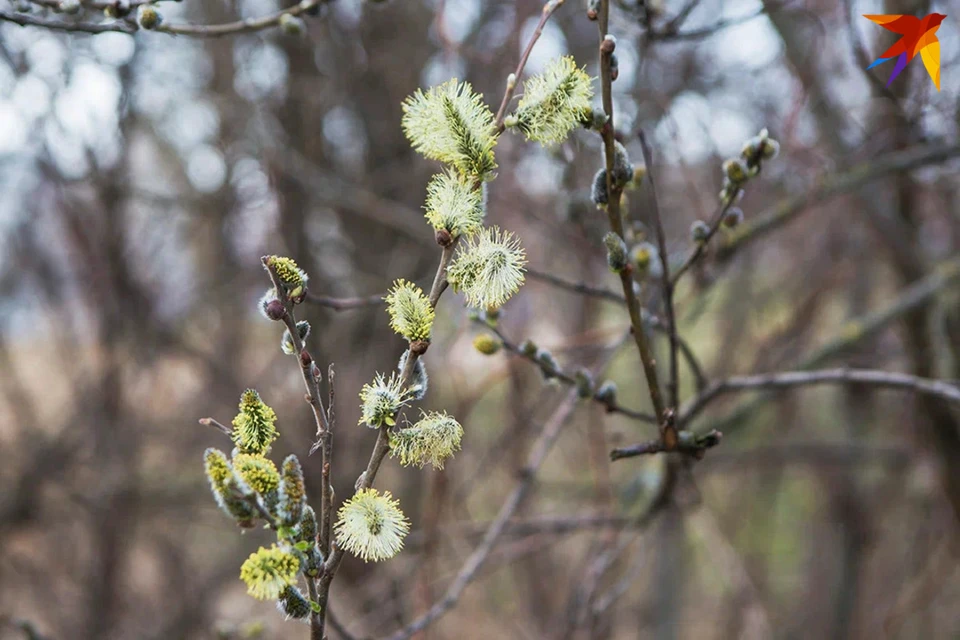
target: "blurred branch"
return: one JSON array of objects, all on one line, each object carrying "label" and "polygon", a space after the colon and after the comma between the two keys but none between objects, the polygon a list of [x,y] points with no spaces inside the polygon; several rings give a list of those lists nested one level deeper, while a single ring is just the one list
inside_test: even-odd
[{"label": "blurred branch", "polygon": [[363,297],[354,297],[340,298],[324,296],[308,293],[306,301],[312,304],[332,309],[336,311],[340,311],[372,306],[379,306],[384,303],[383,294],[379,294]]},{"label": "blurred branch", "polygon": [[161,23],[154,29],[159,32],[197,37],[218,37],[252,32],[261,30],[278,25],[284,16],[298,17],[330,0],[303,0],[294,6],[262,17],[240,20],[234,22],[212,25],[174,24]]},{"label": "blurred branch", "polygon": [[846,322],[840,328],[839,335],[822,346],[804,360],[800,368],[805,369],[818,366],[857,343],[872,336],[891,322],[927,303],[943,289],[960,284],[960,258],[954,258],[939,265],[927,276],[904,289],[896,300],[886,307]]},{"label": "blurred branch", "polygon": [[550,284],[557,287],[588,296],[595,297],[623,304],[627,301],[622,295],[604,288],[596,287],[583,282],[570,282],[546,272],[541,271],[527,267],[526,270],[527,275]]},{"label": "blurred branch", "polygon": [[[588,530],[615,527],[623,527],[635,521],[630,518],[594,513],[588,513],[583,515],[563,516],[547,516],[509,521],[503,535],[518,538],[540,535],[560,535],[576,533]],[[486,533],[492,523],[471,523],[444,527],[441,533],[459,538],[480,536]],[[426,540],[424,531],[416,531],[411,533],[405,541],[405,545],[415,548],[422,545]]]},{"label": "blurred branch", "polygon": [[515,71],[508,79],[505,92],[496,116],[494,125],[498,133],[502,133],[504,129],[504,121],[509,103],[515,92],[516,86],[520,79],[527,61],[549,18],[558,7],[563,4],[564,0],[549,0],[543,6],[540,19],[522,54]]},{"label": "blurred branch", "polygon": [[64,22],[37,17],[27,13],[13,12],[0,9],[0,21],[7,21],[23,26],[33,26],[53,30],[94,34],[113,32],[132,34],[137,32],[138,28],[135,24],[119,20],[102,24],[78,22]]},{"label": "blurred branch", "polygon": [[672,21],[662,31],[648,31],[644,36],[651,41],[684,40],[690,40],[706,38],[724,29],[746,23],[766,13],[768,9],[765,5],[751,14],[743,16],[721,20],[712,25],[706,27],[684,31],[679,30],[680,23],[676,20]]},{"label": "blurred branch", "polygon": [[[897,319],[926,304],[940,292],[949,287],[960,285],[960,257],[939,264],[932,273],[903,290],[892,303],[881,309],[850,320],[843,324],[837,336],[818,349],[799,364],[799,369],[806,370],[818,367],[874,335]],[[715,428],[728,433],[746,424],[746,418],[760,406],[766,402],[767,398],[761,397],[741,403],[713,425]]]},{"label": "blurred branch", "polygon": [[741,450],[731,450],[726,448],[713,454],[697,467],[698,471],[721,471],[727,468],[741,470],[749,466],[769,466],[777,468],[792,464],[801,464],[834,466],[876,463],[893,467],[904,467],[910,459],[910,453],[908,449],[900,447],[883,447],[866,445],[859,442],[791,442],[789,443],[756,446]]},{"label": "blurred branch", "polygon": [[788,199],[752,218],[744,221],[726,237],[717,250],[717,259],[725,260],[738,250],[792,220],[807,208],[825,201],[833,197],[856,189],[870,182],[894,173],[905,172],[960,156],[960,145],[947,146],[922,146],[889,153],[878,158],[862,163],[839,175],[824,174],[808,189],[802,194]]},{"label": "blurred branch", "polygon": [[691,399],[680,411],[680,423],[685,423],[692,419],[711,402],[721,395],[734,391],[779,389],[792,387],[828,384],[855,384],[876,387],[905,389],[918,393],[931,395],[956,403],[960,403],[960,386],[937,380],[926,379],[907,374],[861,369],[828,369],[830,370],[788,372],[731,377],[712,384],[707,390]]},{"label": "blurred branch", "polygon": [[[674,283],[670,275],[669,258],[656,189],[656,180],[652,152],[644,132],[640,130],[638,135],[646,168],[652,203],[652,213],[658,248],[658,254],[661,262],[662,276],[661,281],[670,347],[669,352],[669,376],[668,391],[670,395],[669,406],[675,410],[679,405],[679,381],[678,340],[673,299]],[[668,449],[672,448],[671,443],[671,436],[665,432],[664,439]]]}]

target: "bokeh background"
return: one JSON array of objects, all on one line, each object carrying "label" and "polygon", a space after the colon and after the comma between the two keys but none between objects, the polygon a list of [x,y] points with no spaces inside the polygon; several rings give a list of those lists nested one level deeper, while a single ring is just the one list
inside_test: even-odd
[{"label": "bokeh background", "polygon": [[[154,33],[88,35],[0,23],[0,623],[0,636],[68,639],[306,637],[308,631],[245,595],[238,566],[270,533],[239,530],[214,506],[202,472],[202,450],[229,444],[198,418],[231,421],[242,389],[255,386],[280,417],[276,455],[300,454],[313,490],[320,483],[316,459],[307,457],[314,430],[295,362],[278,349],[279,329],[255,310],[268,281],[258,261],[265,252],[291,255],[309,274],[312,293],[337,297],[381,295],[396,277],[429,285],[439,255],[421,210],[426,182],[439,167],[412,152],[400,129],[401,101],[416,89],[457,77],[470,81],[494,109],[543,6],[535,0],[333,0],[298,38],[272,30],[208,40]],[[765,126],[782,151],[749,186],[742,202],[747,224],[785,210],[788,216],[733,252],[711,251],[676,293],[681,331],[712,381],[731,374],[851,365],[953,380],[960,378],[959,2],[895,0],[620,0],[611,9],[620,70],[614,86],[616,131],[639,163],[638,129],[647,130],[655,147],[659,196],[673,260],[690,251],[689,224],[716,211],[722,161]],[[724,442],[691,468],[661,506],[645,518],[666,474],[663,456],[608,462],[609,449],[654,437],[654,429],[586,402],[577,406],[510,528],[456,606],[420,638],[955,638],[960,632],[960,578],[956,557],[960,505],[960,412],[939,401],[861,387],[817,387],[764,396],[735,394],[710,405],[691,427],[723,429]],[[380,637],[411,621],[440,596],[517,480],[531,444],[567,390],[546,382],[530,363],[504,353],[484,357],[471,347],[480,327],[450,291],[442,298],[426,363],[433,385],[424,406],[453,412],[466,428],[463,450],[443,471],[405,469],[388,460],[376,483],[399,497],[414,529],[402,556],[378,565],[347,558],[333,586],[331,611],[356,637]],[[559,148],[545,149],[507,133],[498,146],[499,175],[489,189],[488,221],[517,232],[535,271],[615,291],[600,240],[607,220],[589,201],[589,185],[601,162],[599,136],[580,130]],[[394,365],[403,345],[376,304],[341,311],[308,303],[314,357],[337,368],[334,485],[342,499],[366,462],[375,433],[357,425],[359,387]],[[515,343],[528,337],[551,350],[565,369],[598,363],[630,325],[622,305],[532,278],[504,310],[499,329]],[[859,17],[864,13],[925,13],[941,11],[942,90],[937,92],[917,59],[888,90],[883,85],[892,65],[863,69],[898,37]],[[597,29],[579,0],[568,0],[551,18],[528,63],[528,73],[567,53],[597,76]],[[211,24],[275,11],[273,0],[187,1],[158,5],[166,19]],[[640,360],[627,342],[607,371],[626,407],[649,411]],[[648,189],[628,193],[634,240],[644,236],[651,208]],[[695,379],[683,369],[683,396],[695,393]],[[666,341],[658,334],[655,347],[666,364]]]}]

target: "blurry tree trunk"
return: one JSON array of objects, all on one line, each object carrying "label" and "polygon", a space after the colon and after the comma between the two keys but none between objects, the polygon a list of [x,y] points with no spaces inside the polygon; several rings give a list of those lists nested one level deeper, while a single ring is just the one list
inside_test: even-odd
[{"label": "blurry tree trunk", "polygon": [[[867,220],[885,243],[902,285],[914,282],[926,274],[925,260],[918,247],[919,230],[913,181],[908,174],[897,177],[890,188],[875,184],[858,190],[855,195],[866,205]],[[831,76],[817,69],[822,39],[810,37],[810,30],[804,28],[807,16],[785,9],[771,9],[769,16],[784,42],[787,56],[814,102],[813,109],[825,138],[838,156],[849,157],[851,153],[844,142],[846,123],[842,109],[833,105],[823,82]],[[917,396],[915,400],[917,422],[940,458],[945,492],[956,517],[960,522],[960,466],[953,461],[960,459],[960,429],[950,407],[941,400]],[[913,375],[936,378],[936,348],[932,333],[932,305],[926,305],[904,316],[904,342]],[[887,142],[886,149],[899,149],[908,145],[913,138],[909,125],[896,110],[875,114],[869,127],[870,131],[892,131],[892,139]],[[925,15],[928,5],[926,1],[887,0],[885,13]],[[895,91],[903,92],[907,78],[893,85]]]}]

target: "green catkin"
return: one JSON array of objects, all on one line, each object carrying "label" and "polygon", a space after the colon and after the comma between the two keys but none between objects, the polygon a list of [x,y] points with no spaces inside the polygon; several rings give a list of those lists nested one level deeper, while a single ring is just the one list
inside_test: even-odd
[{"label": "green catkin", "polygon": [[239,412],[232,422],[234,428],[231,434],[232,439],[241,453],[262,454],[266,453],[274,440],[279,436],[275,426],[276,415],[272,408],[265,404],[255,390],[248,389],[242,394],[239,406]]},{"label": "green catkin", "polygon": [[292,527],[299,523],[303,514],[305,503],[305,484],[302,469],[298,459],[295,455],[291,454],[284,459],[281,468],[281,477],[277,510],[279,519],[284,526]]}]

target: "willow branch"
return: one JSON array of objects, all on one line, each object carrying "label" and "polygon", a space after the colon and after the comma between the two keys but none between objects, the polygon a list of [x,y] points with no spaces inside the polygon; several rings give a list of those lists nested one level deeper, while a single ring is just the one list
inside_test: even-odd
[{"label": "willow branch", "polygon": [[[389,450],[389,430],[382,426],[378,431],[378,435],[365,471],[359,477],[355,485],[355,491],[370,488],[373,484],[379,469]],[[332,539],[330,545],[330,552],[324,565],[324,571],[319,580],[318,589],[318,602],[322,611],[326,611],[331,583],[342,561],[344,553]],[[457,239],[450,244],[443,247],[436,274],[429,295],[430,306],[434,309],[447,286],[446,271],[455,250]],[[426,342],[411,342],[408,348],[404,369],[401,373],[401,388],[406,387],[412,376],[417,361],[430,344]]]},{"label": "willow branch", "polygon": [[522,54],[515,71],[508,80],[505,92],[496,116],[494,125],[498,134],[504,131],[504,121],[509,103],[513,96],[529,57],[537,41],[542,34],[544,26],[556,9],[563,4],[564,0],[550,0],[543,5],[541,16],[535,29]]},{"label": "willow branch", "polygon": [[842,369],[788,372],[731,377],[715,383],[702,393],[698,394],[687,403],[680,412],[682,422],[686,422],[693,418],[715,399],[724,394],[736,391],[780,389],[802,386],[830,384],[863,385],[870,387],[903,389],[922,394],[935,396],[954,403],[960,403],[960,386],[943,381],[928,379],[906,374],[874,370],[854,369]]},{"label": "willow branch", "polygon": [[[500,340],[504,349],[530,362],[542,370],[545,377],[553,378],[568,386],[577,386],[576,379],[571,375],[558,368],[553,368],[537,359],[535,355],[526,354],[517,344],[511,342],[497,327],[488,327]],[[600,398],[596,393],[590,398],[603,406],[608,413],[619,413],[628,417],[644,422],[656,424],[657,420],[654,416],[638,411],[626,408],[618,404],[616,400],[610,401]]]},{"label": "willow branch", "polygon": [[527,267],[525,272],[531,277],[543,281],[556,287],[564,289],[587,296],[603,299],[622,304],[626,303],[626,299],[620,294],[605,288],[596,287],[584,282],[571,282],[552,274]]},{"label": "willow branch", "polygon": [[159,32],[203,38],[233,35],[258,31],[278,25],[284,15],[298,17],[329,0],[303,0],[293,7],[260,17],[213,25],[173,24],[160,24],[154,29]]},{"label": "willow branch", "polygon": [[[298,17],[329,0],[303,0],[295,6],[263,16],[226,23],[210,25],[162,23],[150,30],[164,33],[202,38],[228,36],[258,31],[277,26],[285,15]],[[51,20],[34,16],[30,14],[0,10],[0,20],[10,22],[24,26],[34,26],[54,30],[95,34],[110,32],[133,34],[142,29],[135,21],[122,19],[104,23],[70,22]],[[92,9],[115,6],[113,3],[91,2],[83,5]],[[133,2],[131,8],[147,2]],[[46,2],[40,2],[47,7],[51,5]]]},{"label": "willow branch", "polygon": [[649,31],[644,36],[651,41],[670,41],[703,39],[713,35],[724,29],[746,23],[762,15],[767,12],[768,7],[763,7],[750,14],[734,18],[720,20],[712,25],[706,27],[681,31],[676,28],[680,25],[673,24],[673,27],[660,31]]},{"label": "willow branch", "polygon": [[[615,46],[613,42],[605,39],[609,20],[609,0],[601,0],[598,16],[599,32],[601,41],[600,53],[601,86],[603,107],[607,120],[600,132],[604,145],[608,200],[607,207],[608,220],[611,230],[623,240],[624,236],[620,208],[622,189],[613,178],[614,172],[614,153],[615,147],[612,90],[611,59]],[[666,408],[661,395],[654,355],[644,332],[639,303],[633,288],[633,280],[628,268],[619,273],[624,296],[630,317],[634,340],[640,356],[654,412],[661,425],[661,434],[669,440],[668,444],[675,444],[675,433],[672,428],[666,426]]]},{"label": "willow branch", "polygon": [[34,26],[52,30],[70,32],[79,32],[91,34],[97,34],[111,32],[130,34],[136,33],[139,29],[135,24],[120,20],[103,23],[69,22],[50,20],[25,13],[0,10],[0,21],[5,21],[24,26]]}]

